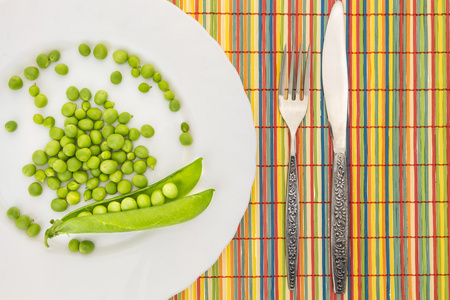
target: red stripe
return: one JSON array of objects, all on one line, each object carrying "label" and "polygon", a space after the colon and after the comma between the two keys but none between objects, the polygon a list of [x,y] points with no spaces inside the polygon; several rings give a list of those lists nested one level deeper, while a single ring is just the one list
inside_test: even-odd
[{"label": "red stripe", "polygon": [[[450,18],[446,17],[446,50],[448,51],[450,48]],[[449,199],[450,189],[450,164],[447,168],[447,196]],[[446,65],[447,73],[447,88],[448,86],[448,81],[450,77],[450,53],[447,53],[446,58],[447,56],[447,67]],[[450,120],[450,98],[447,93],[447,115],[446,121],[449,122]],[[447,128],[447,146],[450,142],[450,128]],[[446,11],[447,17],[450,12],[450,4],[447,0]],[[450,202],[447,206],[447,221],[450,217]],[[450,237],[448,240],[448,257],[450,257]],[[447,162],[450,162],[450,151],[447,151]],[[450,222],[447,222],[448,230],[448,234],[450,234]],[[450,286],[450,276],[448,282],[448,286]]]},{"label": "red stripe", "polygon": [[195,1],[195,20],[197,20],[198,22],[199,18],[199,1]]}]

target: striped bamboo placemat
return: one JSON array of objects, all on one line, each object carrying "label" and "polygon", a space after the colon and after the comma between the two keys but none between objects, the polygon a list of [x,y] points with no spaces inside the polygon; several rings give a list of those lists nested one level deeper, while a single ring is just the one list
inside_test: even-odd
[{"label": "striped bamboo placemat", "polygon": [[[175,299],[449,299],[450,213],[449,199],[450,183],[450,129],[448,121],[450,117],[450,4],[448,0],[344,0],[348,33],[348,62],[350,82],[348,137],[348,158],[351,196],[350,260],[347,293],[344,297],[333,296],[330,277],[328,218],[329,214],[329,194],[332,148],[321,84],[321,51],[328,15],[334,0],[173,0],[175,4],[202,24],[223,48],[240,75],[252,106],[258,140],[257,171],[250,204],[235,237],[224,251],[218,261],[188,289],[172,298]],[[310,43],[312,47],[312,84],[309,110],[298,133],[298,159],[301,194],[300,203],[300,254],[297,290],[290,294],[286,282],[284,235],[284,200],[288,153],[288,131],[278,112],[276,104],[276,88],[284,43],[290,46]]]}]

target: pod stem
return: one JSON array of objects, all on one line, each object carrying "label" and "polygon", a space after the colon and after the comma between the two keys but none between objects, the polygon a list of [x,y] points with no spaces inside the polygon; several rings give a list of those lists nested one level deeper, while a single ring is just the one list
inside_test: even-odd
[{"label": "pod stem", "polygon": [[46,230],[44,239],[44,243],[47,248],[49,247],[48,243],[48,239],[50,239],[58,235],[59,235],[57,228],[59,225],[63,223],[63,221],[59,220],[55,220],[50,228]]}]

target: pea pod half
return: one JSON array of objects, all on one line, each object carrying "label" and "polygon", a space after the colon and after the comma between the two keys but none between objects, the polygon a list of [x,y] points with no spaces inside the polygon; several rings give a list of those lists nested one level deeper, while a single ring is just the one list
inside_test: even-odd
[{"label": "pea pod half", "polygon": [[136,231],[169,226],[177,224],[193,219],[204,211],[208,206],[212,198],[214,190],[210,189],[199,193],[185,197],[162,205],[114,213],[109,213],[79,217],[74,217],[65,221],[59,220],[54,221],[53,226],[46,231],[45,236],[45,245],[48,247],[47,239],[54,237],[60,234],[85,233],[107,233]]}]

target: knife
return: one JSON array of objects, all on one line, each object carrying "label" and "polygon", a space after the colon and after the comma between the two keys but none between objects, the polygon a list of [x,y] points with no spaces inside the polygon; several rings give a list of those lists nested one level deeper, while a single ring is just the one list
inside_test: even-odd
[{"label": "knife", "polygon": [[347,117],[348,95],[348,81],[346,47],[346,35],[343,4],[338,0],[334,4],[330,13],[325,35],[322,54],[322,81],[327,113],[332,135],[334,152],[330,198],[331,206],[330,238],[331,266],[334,293],[341,294],[345,293],[347,275],[348,255],[348,229],[349,212],[348,201],[349,197],[348,192],[348,181],[346,157],[346,137]]}]

